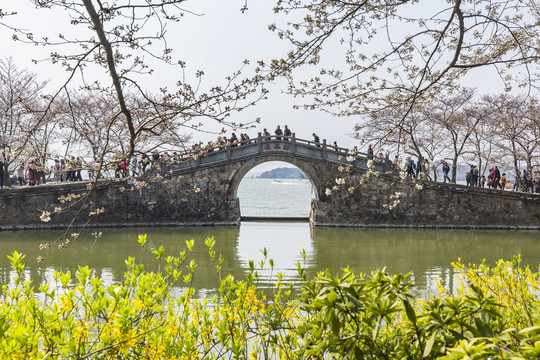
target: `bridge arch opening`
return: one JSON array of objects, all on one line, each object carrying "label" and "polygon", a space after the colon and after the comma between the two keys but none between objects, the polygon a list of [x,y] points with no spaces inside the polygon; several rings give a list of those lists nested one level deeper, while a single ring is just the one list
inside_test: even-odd
[{"label": "bridge arch opening", "polygon": [[239,198],[240,211],[242,218],[308,218],[311,208],[311,200],[318,197],[317,187],[313,178],[309,176],[310,169],[305,170],[296,164],[286,161],[267,160],[252,164],[247,164],[237,171],[231,182],[230,195],[234,199]]}]

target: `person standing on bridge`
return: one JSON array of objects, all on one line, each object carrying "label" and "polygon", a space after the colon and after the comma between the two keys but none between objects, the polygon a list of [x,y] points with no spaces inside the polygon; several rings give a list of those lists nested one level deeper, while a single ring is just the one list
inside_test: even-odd
[{"label": "person standing on bridge", "polygon": [[414,160],[411,159],[411,157],[407,157],[406,162],[406,172],[409,179],[415,179],[415,168],[416,166]]},{"label": "person standing on bridge", "polygon": [[80,181],[84,180],[82,178],[81,172],[83,165],[82,159],[79,157],[77,157],[76,159],[76,163],[75,180],[73,181]]},{"label": "person standing on bridge", "polygon": [[374,156],[374,152],[371,144],[369,144],[367,152],[367,156],[368,160],[373,160]]},{"label": "person standing on bridge", "polygon": [[479,171],[476,165],[472,165],[471,172],[471,186],[475,187],[479,186],[478,183],[479,175]]},{"label": "person standing on bridge", "polygon": [[316,144],[317,147],[320,147],[320,140],[316,133],[311,134],[313,135],[313,140]]},{"label": "person standing on bridge", "polygon": [[507,174],[503,173],[500,180],[500,189],[505,190],[507,179],[506,180],[506,175]]},{"label": "person standing on bridge", "polygon": [[287,139],[290,138],[292,134],[289,128],[288,129],[288,125],[284,125],[284,132],[285,140],[289,140]]},{"label": "person standing on bridge", "polygon": [[[289,138],[290,140],[292,134],[291,133],[290,128],[289,130],[288,125],[284,125],[284,139],[285,141],[289,141]],[[289,145],[287,144],[284,145],[284,150],[289,150]]]},{"label": "person standing on bridge", "polygon": [[[276,139],[278,141],[282,139],[281,137],[283,134],[282,129],[281,131],[280,125],[278,125],[275,131]],[[274,146],[274,149],[278,149],[280,148],[280,144],[278,143],[277,142]]]},{"label": "person standing on bridge", "polygon": [[441,161],[443,173],[443,181],[445,184],[447,179],[450,184],[451,180],[448,174],[449,174],[450,169],[450,165],[443,159]]},{"label": "person standing on bridge", "polygon": [[238,139],[235,133],[232,133],[231,136],[230,141],[231,147],[235,147],[237,146],[236,142],[237,144]]},{"label": "person standing on bridge", "polygon": [[519,169],[516,175],[513,175],[514,180],[513,185],[512,191],[519,191],[519,184],[520,176],[520,172]]},{"label": "person standing on bridge", "polygon": [[[261,140],[265,141],[270,141],[271,139],[271,135],[267,130],[265,127],[263,130],[262,136],[263,134],[264,138],[264,139]],[[265,144],[265,149],[268,150],[270,149],[270,145],[269,144]]]},{"label": "person standing on bridge", "polygon": [[278,125],[275,131],[276,139],[277,140],[281,140],[281,136],[283,135],[283,131],[281,130],[280,125]]},{"label": "person standing on bridge", "polygon": [[132,175],[133,177],[137,177],[139,175],[138,172],[138,159],[136,155],[134,154],[131,159],[131,167]]},{"label": "person standing on bridge", "polygon": [[494,173],[494,184],[493,189],[496,189],[500,187],[500,183],[501,175],[500,171],[497,166],[495,166]]},{"label": "person standing on bridge", "polygon": [[16,169],[19,185],[22,186],[26,184],[25,177],[25,165],[24,163],[20,163]]}]

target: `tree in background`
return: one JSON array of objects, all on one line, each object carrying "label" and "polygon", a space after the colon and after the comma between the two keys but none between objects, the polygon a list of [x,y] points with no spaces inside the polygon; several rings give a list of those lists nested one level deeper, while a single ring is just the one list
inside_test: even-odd
[{"label": "tree in background", "polygon": [[[53,109],[50,110],[45,117],[39,114],[40,122],[37,126],[30,126],[26,131],[30,136],[26,150],[22,155],[18,157],[18,162],[20,162],[24,159],[37,159],[47,173],[47,163],[53,156],[53,148],[56,143],[57,145],[60,135],[60,124],[56,118],[57,104],[55,104]],[[45,176],[43,179],[43,183],[45,183]]]},{"label": "tree in background", "polygon": [[[63,130],[63,141],[66,145],[66,155],[73,152],[85,156],[90,156],[93,161],[99,162],[102,157],[112,161],[116,153],[126,154],[130,151],[126,147],[129,143],[129,132],[122,122],[114,120],[119,111],[114,94],[108,94],[84,89],[65,99],[62,109],[62,113],[57,116]],[[138,127],[145,126],[149,128],[153,128],[151,136],[146,134],[137,138],[135,143],[138,151],[148,152],[158,147],[180,149],[189,138],[183,131],[179,122],[167,123],[163,122],[161,126],[155,126],[151,123],[154,119],[152,105],[145,100],[131,96],[126,100],[133,112],[133,118]]]},{"label": "tree in background", "polygon": [[494,161],[501,161],[504,157],[504,152],[500,146],[500,140],[496,135],[496,122],[492,121],[492,112],[488,112],[493,109],[481,99],[478,102],[479,109],[483,109],[484,112],[489,114],[478,123],[469,138],[469,151],[462,157],[469,163],[474,163],[478,164],[479,175],[484,175],[489,169],[489,167],[493,165]]},{"label": "tree in background", "polygon": [[456,182],[457,167],[458,161],[462,155],[468,152],[468,144],[471,136],[483,119],[483,115],[476,107],[474,101],[474,90],[465,90],[457,95],[439,101],[432,107],[433,121],[437,121],[443,132],[443,137],[449,145],[450,152],[452,160],[452,174],[451,176],[452,182]]},{"label": "tree in background", "polygon": [[6,155],[5,167],[6,185],[10,185],[8,167],[21,157],[26,158],[31,151],[33,134],[37,129],[46,127],[51,115],[49,110],[44,106],[43,91],[46,83],[38,81],[36,74],[28,70],[17,67],[13,58],[0,59],[0,148]]},{"label": "tree in background", "polygon": [[440,124],[432,120],[432,115],[430,111],[430,106],[422,108],[421,112],[423,119],[421,126],[418,130],[418,134],[419,140],[418,139],[419,148],[422,154],[422,157],[430,161],[433,181],[437,181],[437,168],[441,163],[441,158],[448,154],[449,146],[444,134],[441,130]]}]

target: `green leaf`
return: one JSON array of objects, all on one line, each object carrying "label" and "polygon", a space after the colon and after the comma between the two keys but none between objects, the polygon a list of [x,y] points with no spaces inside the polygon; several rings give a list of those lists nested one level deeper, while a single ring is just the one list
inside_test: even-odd
[{"label": "green leaf", "polygon": [[161,247],[158,249],[152,249],[152,253],[156,255],[156,259],[159,260],[163,257],[165,250],[163,246],[159,246]]},{"label": "green leaf", "polygon": [[405,308],[406,314],[409,320],[416,326],[417,320],[416,315],[414,310],[410,304],[408,300],[403,300],[403,301]]},{"label": "green leaf", "polygon": [[356,346],[354,350],[355,355],[355,359],[365,359],[364,354],[361,349],[357,346]]},{"label": "green leaf", "polygon": [[207,237],[207,239],[205,241],[205,245],[210,249],[212,249],[214,247],[215,241],[213,236],[211,237]]},{"label": "green leaf", "polygon": [[339,319],[334,310],[332,310],[331,313],[330,320],[330,324],[332,332],[337,336],[339,335],[340,327]]},{"label": "green leaf", "polygon": [[380,320],[377,320],[375,324],[375,326],[372,331],[372,338],[374,342],[377,339],[380,327]]},{"label": "green leaf", "polygon": [[479,287],[474,284],[469,285],[476,295],[477,295],[478,299],[483,299],[484,296],[482,291],[480,287]]},{"label": "green leaf", "polygon": [[474,320],[476,327],[482,337],[493,337],[493,334],[488,324],[484,323],[480,318],[476,317],[475,316]]},{"label": "green leaf", "polygon": [[147,234],[139,234],[138,237],[138,241],[141,246],[144,246],[147,240]]},{"label": "green leaf", "polygon": [[463,335],[456,331],[451,329],[449,329],[449,332],[458,340],[463,340],[466,338]]},{"label": "green leaf", "polygon": [[530,333],[533,332],[540,330],[540,326],[533,326],[520,330],[519,333],[521,335],[525,335]]},{"label": "green leaf", "polygon": [[358,299],[353,296],[349,294],[345,294],[346,298],[350,301],[357,307],[361,309],[363,309],[363,305]]},{"label": "green leaf", "polygon": [[429,340],[426,343],[423,355],[424,358],[428,356],[431,352],[436,338],[437,332],[433,333]]}]

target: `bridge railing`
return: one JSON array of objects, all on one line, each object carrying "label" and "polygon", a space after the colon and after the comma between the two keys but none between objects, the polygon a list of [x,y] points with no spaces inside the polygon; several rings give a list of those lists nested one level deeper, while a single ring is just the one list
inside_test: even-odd
[{"label": "bridge railing", "polygon": [[[168,167],[166,171],[182,172],[201,167],[209,166],[236,160],[253,157],[263,154],[287,154],[293,156],[353,166],[368,169],[369,154],[352,151],[346,148],[338,147],[328,144],[325,139],[319,142],[297,138],[294,133],[290,137],[274,135],[265,136],[258,132],[258,137],[221,145],[214,145],[188,152],[179,155],[180,163]],[[387,158],[372,157],[376,171],[386,172],[392,170],[392,162]]]}]

